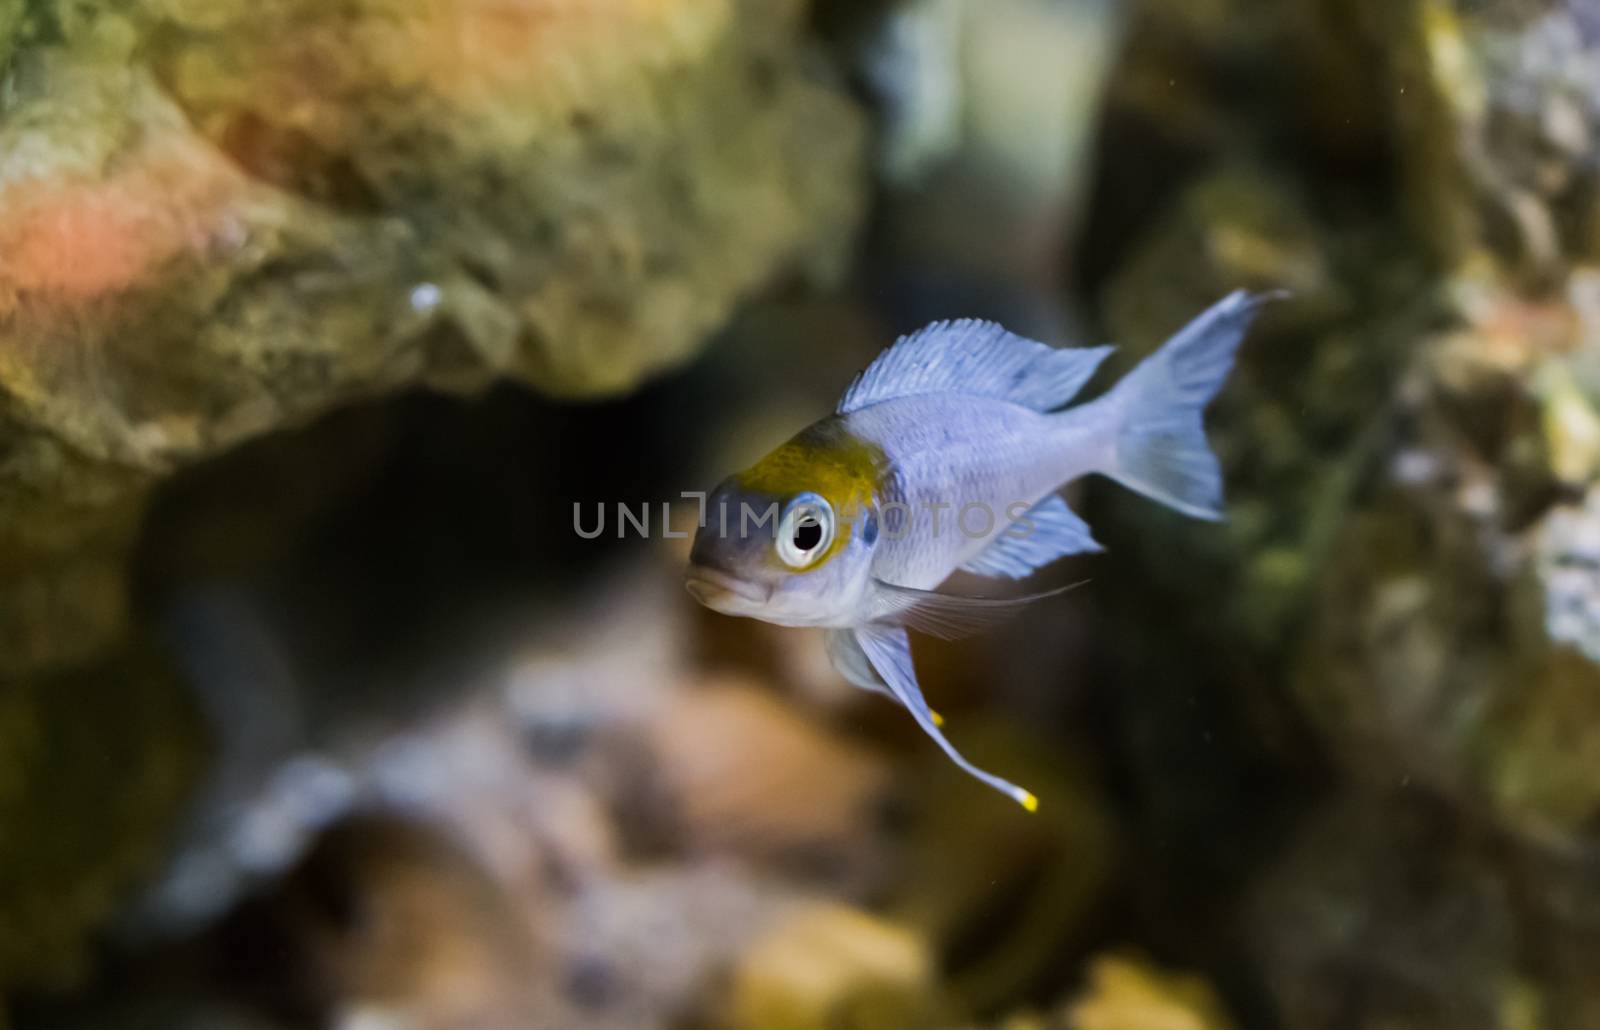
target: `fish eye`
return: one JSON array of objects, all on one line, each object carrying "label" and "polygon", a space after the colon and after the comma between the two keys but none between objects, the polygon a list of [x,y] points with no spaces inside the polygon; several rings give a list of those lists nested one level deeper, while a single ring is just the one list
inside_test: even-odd
[{"label": "fish eye", "polygon": [[794,532],[793,543],[798,550],[805,552],[813,551],[821,541],[823,534],[823,529],[820,521],[808,515],[802,517],[797,521]]},{"label": "fish eye", "polygon": [[818,495],[808,493],[799,495],[791,501],[778,527],[777,550],[780,558],[788,565],[795,568],[803,568],[813,563],[830,545],[834,536],[834,519],[831,507],[826,500]]}]

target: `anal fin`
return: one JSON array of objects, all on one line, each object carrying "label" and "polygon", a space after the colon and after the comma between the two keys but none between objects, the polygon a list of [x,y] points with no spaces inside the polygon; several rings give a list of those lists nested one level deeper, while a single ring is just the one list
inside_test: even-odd
[{"label": "anal fin", "polygon": [[[886,697],[899,704],[902,700],[877,674],[856,636],[856,632],[848,629],[830,629],[825,635],[827,653],[834,668],[846,681],[863,690]],[[941,728],[944,724],[944,718],[936,711],[929,707],[928,711],[935,725]]]},{"label": "anal fin", "polygon": [[889,692],[906,708],[921,727],[959,768],[974,778],[1011,798],[1028,811],[1037,811],[1038,799],[1028,791],[977,767],[960,754],[941,732],[938,719],[926,704],[915,676],[907,634],[904,628],[872,625],[852,631],[860,651],[883,681]]}]

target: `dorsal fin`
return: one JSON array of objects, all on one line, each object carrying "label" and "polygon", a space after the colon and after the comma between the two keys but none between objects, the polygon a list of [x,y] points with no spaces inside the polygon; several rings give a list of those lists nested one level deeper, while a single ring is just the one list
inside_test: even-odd
[{"label": "dorsal fin", "polygon": [[894,398],[937,393],[953,393],[1001,399],[1042,412],[1065,406],[1114,348],[1102,347],[1059,349],[1013,334],[996,323],[971,319],[936,323],[898,340],[853,381],[835,409],[840,415]]}]

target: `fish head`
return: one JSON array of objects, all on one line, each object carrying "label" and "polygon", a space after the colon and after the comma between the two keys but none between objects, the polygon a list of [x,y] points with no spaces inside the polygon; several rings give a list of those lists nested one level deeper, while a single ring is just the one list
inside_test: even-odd
[{"label": "fish head", "polygon": [[873,502],[880,463],[878,452],[835,427],[823,432],[814,426],[745,471],[727,479],[709,496],[704,520],[692,548],[685,586],[698,601],[717,611],[785,625],[848,625],[867,597],[872,557],[878,540],[878,513]]}]

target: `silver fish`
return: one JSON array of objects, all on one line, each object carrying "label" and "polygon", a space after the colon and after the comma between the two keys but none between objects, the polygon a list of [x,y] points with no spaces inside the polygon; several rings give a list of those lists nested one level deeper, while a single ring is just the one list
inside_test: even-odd
[{"label": "silver fish", "polygon": [[913,669],[907,629],[953,637],[987,626],[1040,596],[998,599],[957,596],[937,589],[955,570],[1018,580],[1063,556],[1101,551],[1089,528],[1057,493],[1064,485],[1087,473],[1099,473],[1191,517],[1216,520],[1222,516],[1222,473],[1204,435],[1202,411],[1222,387],[1244,334],[1262,304],[1276,297],[1239,291],[1210,307],[1099,399],[1065,409],[1113,348],[1058,349],[1010,333],[995,323],[971,320],[937,323],[897,341],[854,380],[831,416],[813,424],[750,468],[725,480],[708,498],[707,516],[694,541],[685,585],[700,602],[720,612],[784,625],[826,627],[828,654],[845,680],[898,701],[961,769],[1034,811],[1035,795],[969,763],[948,741],[922,695]]}]

